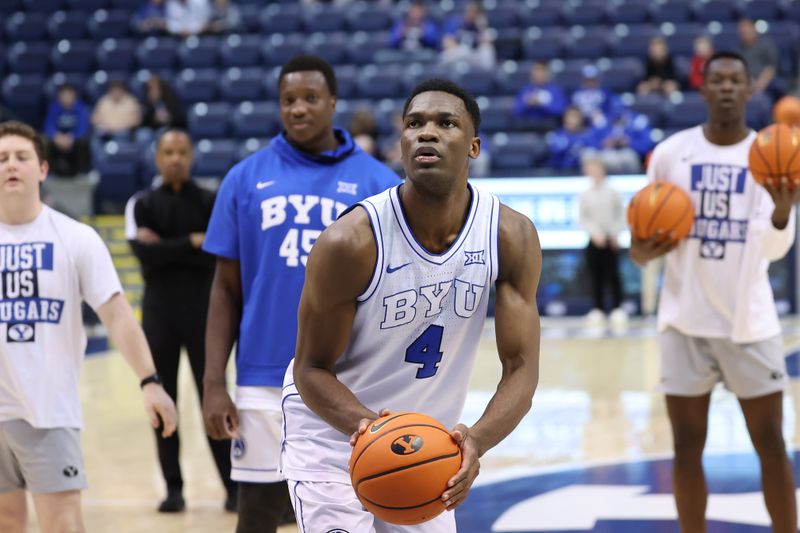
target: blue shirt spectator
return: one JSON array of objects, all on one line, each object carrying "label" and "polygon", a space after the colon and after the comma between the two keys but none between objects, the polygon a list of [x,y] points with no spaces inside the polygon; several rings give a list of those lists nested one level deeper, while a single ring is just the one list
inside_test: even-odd
[{"label": "blue shirt spectator", "polygon": [[44,130],[47,137],[53,139],[59,134],[67,134],[76,139],[82,138],[88,134],[90,129],[90,114],[86,105],[78,99],[76,89],[67,83],[58,88],[57,99],[50,104],[46,118]]},{"label": "blue shirt spectator", "polygon": [[530,73],[530,82],[518,92],[514,111],[514,115],[519,118],[534,121],[560,119],[567,105],[567,98],[559,85],[551,80],[550,70],[546,62],[538,61],[532,65]]},{"label": "blue shirt spectator", "polygon": [[422,48],[438,49],[440,38],[439,31],[435,23],[426,14],[426,10],[424,4],[420,2],[414,2],[409,7],[406,16],[395,24],[391,31],[390,38],[390,46],[395,49],[414,50]]},{"label": "blue shirt spectator", "polygon": [[582,71],[583,80],[582,87],[572,94],[572,105],[578,108],[582,113],[593,125],[604,120],[614,120],[622,110],[622,105],[619,97],[607,89],[601,86],[599,78],[600,73],[598,68],[593,65],[586,65]]},{"label": "blue shirt spectator", "polygon": [[133,25],[136,30],[141,33],[147,34],[164,32],[166,28],[166,14],[164,0],[147,0],[138,8],[133,17]]},{"label": "blue shirt spectator", "polygon": [[653,148],[654,144],[651,138],[651,126],[647,116],[625,109],[616,120],[593,128],[593,135],[596,139],[594,145],[607,149],[631,148],[642,158]]},{"label": "blue shirt spectator", "polygon": [[466,63],[476,68],[491,69],[496,65],[496,56],[487,20],[484,14],[480,3],[474,1],[467,4],[462,15],[450,17],[444,25],[441,45],[442,53],[440,59],[442,63],[449,64],[460,62]]},{"label": "blue shirt spectator", "polygon": [[583,115],[577,107],[570,107],[565,110],[563,121],[563,127],[549,134],[547,140],[550,156],[548,162],[548,166],[559,169],[576,169],[580,167],[580,159],[582,150],[593,147],[594,137],[591,131],[585,128]]}]

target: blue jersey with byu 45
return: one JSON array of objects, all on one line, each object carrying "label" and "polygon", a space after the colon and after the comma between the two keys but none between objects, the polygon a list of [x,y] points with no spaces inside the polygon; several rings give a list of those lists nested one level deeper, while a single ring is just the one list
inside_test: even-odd
[{"label": "blue jersey with byu 45", "polygon": [[335,132],[340,144],[337,150],[310,155],[292,146],[282,134],[273,138],[269,145],[233,167],[222,182],[208,228],[203,248],[209,253],[240,261],[243,301],[236,357],[238,386],[280,386],[288,363],[294,354],[297,329],[297,308],[305,276],[305,265],[311,248],[321,232],[352,204],[399,183],[398,176],[358,147],[347,132],[337,128]]}]

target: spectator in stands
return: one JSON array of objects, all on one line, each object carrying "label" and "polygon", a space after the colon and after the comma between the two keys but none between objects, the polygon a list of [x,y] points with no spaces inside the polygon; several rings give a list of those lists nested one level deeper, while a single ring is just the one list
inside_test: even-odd
[{"label": "spectator in stands", "polygon": [[657,36],[650,41],[645,76],[638,86],[638,94],[645,95],[652,93],[662,93],[667,96],[678,90],[677,78],[673,59],[669,52],[667,44],[663,37]]},{"label": "spectator in stands", "polygon": [[167,0],[166,5],[166,24],[168,32],[181,37],[186,37],[198,34],[205,30],[211,18],[211,6],[209,0]]},{"label": "spectator in stands", "polygon": [[142,34],[160,34],[165,32],[166,28],[166,13],[164,4],[164,0],[145,0],[134,15],[132,23],[135,30]]},{"label": "spectator in stands", "polygon": [[129,136],[131,132],[140,126],[142,122],[142,111],[138,100],[128,91],[123,81],[113,80],[108,85],[107,92],[97,102],[94,108],[91,119],[96,135],[103,137],[118,136]]},{"label": "spectator in stands", "polygon": [[591,139],[590,132],[585,125],[585,119],[579,108],[570,106],[566,109],[563,118],[563,127],[549,134],[547,140],[550,155],[548,162],[548,166],[559,169],[575,169],[579,168],[581,153],[584,149],[590,146]]},{"label": "spectator in stands", "polygon": [[592,186],[581,194],[579,204],[579,224],[589,235],[589,242],[586,249],[586,263],[590,278],[592,290],[593,308],[586,318],[591,326],[601,326],[605,321],[605,290],[610,289],[612,301],[612,310],[610,318],[613,325],[623,325],[627,320],[627,313],[621,308],[622,300],[621,280],[618,261],[619,257],[619,235],[626,227],[624,205],[619,193],[608,185],[605,166],[599,158],[588,157],[583,160],[582,168],[583,174],[591,178]]},{"label": "spectator in stands", "polygon": [[439,31],[434,21],[427,16],[423,1],[415,0],[410,5],[404,18],[396,22],[390,33],[390,44],[392,48],[410,51],[415,51],[423,48],[438,49],[440,40]]},{"label": "spectator in stands", "polygon": [[79,99],[75,87],[69,84],[64,84],[59,87],[56,100],[50,104],[45,123],[44,130],[49,141],[48,152],[50,156],[50,167],[53,173],[60,177],[74,177],[89,170],[90,160],[89,135],[90,131],[90,117],[86,104]]},{"label": "spectator in stands", "polygon": [[493,68],[496,62],[496,55],[491,34],[486,18],[480,3],[474,1],[467,4],[462,15],[450,17],[444,25],[441,46],[442,50],[440,60],[445,66],[460,62],[467,63],[473,67],[487,70]]},{"label": "spectator in stands", "polygon": [[596,125],[592,127],[591,157],[600,159],[609,173],[636,173],[642,170],[641,162],[649,150],[655,145],[651,139],[651,129],[647,116],[626,110],[619,114],[615,120],[608,121],[606,125]]},{"label": "spectator in stands", "polygon": [[518,118],[530,122],[534,129],[553,129],[561,118],[567,105],[567,98],[559,85],[551,80],[551,73],[546,61],[538,61],[533,64],[530,73],[530,83],[524,86],[517,95],[514,114]]},{"label": "spectator in stands", "polygon": [[740,53],[745,58],[749,72],[753,79],[753,92],[758,93],[770,92],[774,97],[783,92],[781,84],[777,83],[776,77],[779,61],[778,51],[773,41],[768,37],[759,35],[753,21],[749,19],[741,19],[738,24],[738,28],[740,39]]},{"label": "spectator in stands", "polygon": [[703,76],[705,64],[708,58],[712,56],[714,52],[713,43],[709,37],[703,35],[696,38],[694,42],[694,54],[691,58],[689,76],[689,86],[695,90],[699,90],[703,83]]},{"label": "spectator in stands", "polygon": [[403,118],[402,113],[398,111],[392,114],[392,123],[393,129],[392,133],[384,138],[379,145],[379,150],[383,157],[382,161],[400,176],[404,176],[404,172],[401,162],[400,136],[403,129]]},{"label": "spectator in stands", "polygon": [[142,126],[155,131],[164,128],[185,128],[187,124],[186,114],[181,102],[175,95],[167,83],[157,75],[151,74],[146,84],[143,119]]},{"label": "spectator in stands", "polygon": [[607,120],[612,120],[620,113],[622,106],[619,97],[600,85],[600,70],[595,65],[585,65],[582,70],[582,81],[581,88],[575,91],[572,96],[572,105],[578,108],[586,119],[592,124],[604,124]]},{"label": "spectator in stands", "polygon": [[378,130],[376,120],[372,111],[367,107],[360,107],[353,113],[348,130],[356,143],[366,152],[374,157],[379,158],[377,138]]},{"label": "spectator in stands", "polygon": [[237,6],[230,0],[214,0],[211,10],[211,17],[206,29],[207,32],[214,33],[228,33],[240,31],[242,23],[241,15]]}]

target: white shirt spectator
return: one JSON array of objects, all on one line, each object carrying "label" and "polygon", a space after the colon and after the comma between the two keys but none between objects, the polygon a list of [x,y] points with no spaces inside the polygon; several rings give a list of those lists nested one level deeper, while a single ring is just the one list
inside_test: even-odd
[{"label": "white shirt spectator", "polygon": [[168,0],[166,6],[166,21],[167,29],[170,33],[183,36],[194,35],[198,34],[203,31],[209,22],[211,17],[211,6],[209,0]]}]

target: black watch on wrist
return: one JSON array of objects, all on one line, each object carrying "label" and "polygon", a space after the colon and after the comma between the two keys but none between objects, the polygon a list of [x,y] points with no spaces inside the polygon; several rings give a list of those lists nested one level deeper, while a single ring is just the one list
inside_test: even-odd
[{"label": "black watch on wrist", "polygon": [[162,381],[160,377],[157,373],[153,373],[152,375],[148,376],[141,380],[140,384],[140,388],[144,388],[147,384],[154,383],[161,385]]}]

